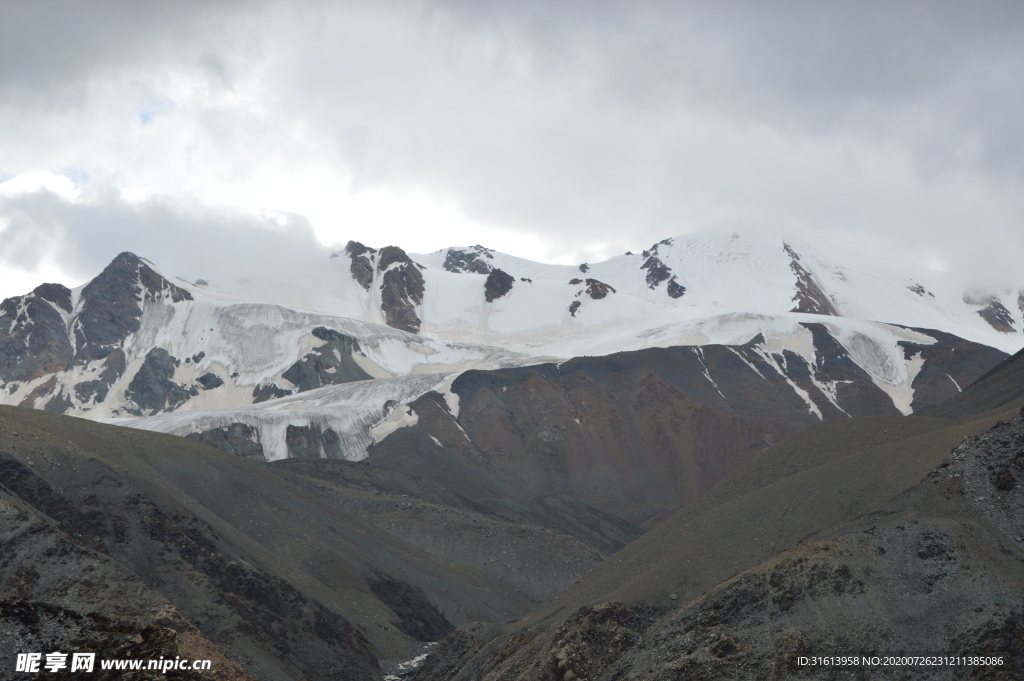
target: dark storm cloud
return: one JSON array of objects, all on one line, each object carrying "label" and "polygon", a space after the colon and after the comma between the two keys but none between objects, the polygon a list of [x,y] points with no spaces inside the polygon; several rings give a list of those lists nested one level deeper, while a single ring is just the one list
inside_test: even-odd
[{"label": "dark storm cloud", "polygon": [[166,274],[192,280],[203,278],[221,283],[255,275],[279,275],[301,271],[313,259],[329,256],[328,249],[318,243],[308,223],[299,216],[288,216],[281,222],[241,216],[236,213],[185,209],[156,200],[138,204],[128,204],[112,191],[86,204],[71,201],[45,190],[11,197],[0,197],[0,221],[8,224],[0,244],[0,268],[13,267],[30,270],[47,261],[55,264],[77,282],[86,281],[96,275],[121,251],[130,251],[153,262]]}]

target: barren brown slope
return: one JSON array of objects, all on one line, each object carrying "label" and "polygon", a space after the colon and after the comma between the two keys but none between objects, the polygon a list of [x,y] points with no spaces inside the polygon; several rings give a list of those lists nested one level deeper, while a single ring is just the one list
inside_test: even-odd
[{"label": "barren brown slope", "polygon": [[[919,483],[967,435],[979,432],[996,423],[995,415],[964,423],[924,418],[882,417],[836,421],[807,429],[770,450],[695,503],[683,509],[619,553],[559,597],[541,606],[505,633],[478,631],[473,645],[465,645],[458,661],[447,657],[443,646],[419,679],[517,679],[548,672],[551,637],[578,608],[610,601],[659,609],[693,601],[730,578],[813,536],[871,511]],[[446,669],[441,675],[432,676],[433,665]]]},{"label": "barren brown slope", "polygon": [[[821,324],[803,324],[811,334],[816,358],[813,364],[790,350],[771,349],[759,335],[744,345],[655,348],[511,369],[463,372],[451,385],[459,407],[454,414],[440,394],[427,394],[409,405],[419,421],[396,431],[370,449],[370,464],[430,477],[465,496],[516,498],[531,495],[570,495],[604,511],[640,524],[695,500],[774,443],[802,429],[828,420],[900,414],[893,402],[852,359],[848,350]],[[938,339],[934,345],[904,344],[907,356],[928,355],[914,394],[916,407],[955,391],[955,380],[969,382],[1005,357],[1003,352],[931,331]]]}]

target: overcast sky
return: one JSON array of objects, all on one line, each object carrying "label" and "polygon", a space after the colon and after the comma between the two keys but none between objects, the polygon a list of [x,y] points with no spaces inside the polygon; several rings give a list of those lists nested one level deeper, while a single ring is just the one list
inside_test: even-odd
[{"label": "overcast sky", "polygon": [[171,273],[193,278],[219,271],[294,267],[352,239],[376,246],[396,244],[416,253],[473,242],[540,261],[578,263],[642,248],[665,237],[714,227],[781,232],[817,244],[824,253],[867,256],[887,267],[958,277],[969,283],[1024,285],[1024,3],[809,1],[630,2],[493,0],[419,2],[41,1],[0,0],[0,296],[22,293],[45,280],[75,285],[95,275],[118,251],[133,250]]}]

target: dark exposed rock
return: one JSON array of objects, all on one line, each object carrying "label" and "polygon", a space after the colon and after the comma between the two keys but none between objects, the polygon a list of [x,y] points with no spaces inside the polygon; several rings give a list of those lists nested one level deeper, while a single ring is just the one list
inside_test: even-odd
[{"label": "dark exposed rock", "polygon": [[293,394],[292,390],[283,389],[273,382],[265,384],[258,384],[254,389],[252,394],[254,404],[287,396]]},{"label": "dark exposed rock", "polygon": [[139,416],[146,412],[151,414],[166,410],[172,411],[183,403],[190,397],[199,393],[195,387],[188,388],[172,381],[178,362],[166,349],[158,347],[149,351],[142,365],[125,392],[125,397],[136,407],[131,411]]},{"label": "dark exposed rock", "polygon": [[903,348],[905,359],[910,360],[918,353],[925,362],[910,386],[914,389],[912,407],[915,412],[941,404],[960,394],[962,390],[981,378],[988,370],[1006,359],[1006,355],[997,349],[962,339],[954,335],[930,329],[914,328],[912,330],[935,339],[934,343],[917,344],[910,341],[900,341],[899,345]]},{"label": "dark exposed rock", "polygon": [[397,263],[410,266],[414,263],[404,250],[396,246],[385,246],[380,252],[377,267],[378,271],[383,272],[387,270],[390,265]]},{"label": "dark exposed rock", "polygon": [[520,280],[521,281],[528,283],[532,283],[532,279],[531,278],[521,277]]},{"label": "dark exposed rock", "polygon": [[[469,251],[454,249],[449,249],[442,268],[450,272],[463,273],[468,272],[480,274],[488,274],[493,269],[491,265],[485,262],[480,252],[475,250]],[[485,251],[484,255],[491,258],[494,257]]]},{"label": "dark exposed rock", "polygon": [[257,460],[265,460],[263,450],[258,431],[249,425],[237,422],[226,426],[189,434],[188,438],[203,442],[231,454],[245,458]]},{"label": "dark exposed rock", "polygon": [[70,289],[63,285],[55,283],[46,283],[36,287],[33,291],[34,294],[43,299],[53,303],[63,311],[68,313],[72,312],[71,293]]},{"label": "dark exposed rock", "polygon": [[583,283],[583,280],[579,278],[574,278],[569,281],[569,285],[579,285]]},{"label": "dark exposed rock", "polygon": [[57,376],[52,376],[34,388],[19,404],[20,407],[31,408],[37,408],[36,401],[44,397],[51,396],[57,385]]},{"label": "dark exposed rock", "polygon": [[203,390],[210,390],[224,385],[224,380],[212,372],[207,372],[195,380]]},{"label": "dark exposed rock", "polygon": [[358,341],[335,330],[322,327],[317,327],[312,330],[313,335],[326,343],[312,350],[283,373],[282,377],[295,385],[298,393],[327,385],[332,385],[373,378],[359,367],[352,357],[353,353],[359,351]]},{"label": "dark exposed rock", "polygon": [[672,276],[671,269],[658,258],[656,254],[651,254],[640,267],[647,270],[646,278],[646,282],[649,288],[653,290],[662,282],[668,279]]},{"label": "dark exposed rock", "polygon": [[610,293],[617,293],[615,288],[598,280],[589,278],[586,281],[587,287],[586,292],[592,299],[596,300],[605,298]]},{"label": "dark exposed rock", "polygon": [[54,413],[65,413],[74,406],[70,398],[65,392],[62,391],[55,395],[44,405],[43,410]]},{"label": "dark exposed rock", "polygon": [[367,580],[370,590],[395,613],[399,620],[397,625],[399,629],[419,641],[426,642],[438,641],[454,629],[451,623],[431,604],[420,590],[386,575],[379,573]]},{"label": "dark exposed rock", "polygon": [[204,279],[200,278],[195,280],[195,282],[194,282],[196,286],[205,287],[209,286],[209,282]]},{"label": "dark exposed rock", "polygon": [[983,306],[977,313],[991,326],[998,331],[1005,333],[1015,333],[1014,319],[1012,315],[1002,302],[998,296],[981,294],[966,294],[962,299],[967,304]]},{"label": "dark exposed rock", "polygon": [[502,270],[498,269],[494,269],[489,273],[485,282],[485,300],[489,303],[505,295],[512,290],[514,283],[514,278]]},{"label": "dark exposed rock", "polygon": [[324,429],[320,424],[312,423],[307,426],[288,425],[286,432],[286,444],[289,457],[300,458],[343,458],[340,439],[337,433],[331,428]]},{"label": "dark exposed rock", "polygon": [[[388,246],[380,251],[377,269],[384,273],[381,288],[381,308],[385,315],[386,324],[395,328],[413,333],[419,332],[421,321],[415,311],[416,305],[422,304],[425,284],[423,277],[417,266],[402,249],[394,246]],[[397,263],[398,267],[389,267]]]},{"label": "dark exposed rock", "polygon": [[93,399],[97,404],[105,399],[110,388],[124,372],[126,368],[126,358],[123,350],[118,349],[110,353],[104,360],[103,367],[98,379],[81,382],[75,385],[75,393],[80,403],[84,404]]},{"label": "dark exposed rock", "polygon": [[1018,308],[1024,313],[1024,290],[1019,291],[1017,300]]},{"label": "dark exposed rock", "polygon": [[587,273],[590,269],[589,265],[586,263],[582,263],[579,267],[580,272],[585,273]]},{"label": "dark exposed rock", "polygon": [[132,253],[124,252],[117,256],[100,274],[84,287],[82,294],[82,305],[74,326],[74,333],[77,347],[76,358],[87,361],[101,359],[120,348],[126,337],[139,330],[142,311],[141,304],[143,300],[168,300],[173,303],[192,299],[191,293],[171,283],[157,273],[142,259]]},{"label": "dark exposed rock", "polygon": [[790,268],[796,277],[795,292],[792,301],[797,304],[789,311],[834,316],[841,316],[832,301],[822,289],[811,273],[801,264],[801,256],[787,244],[784,243],[784,249],[791,259]]},{"label": "dark exposed rock", "polygon": [[926,295],[934,298],[934,294],[926,290],[922,285],[916,283],[912,285],[907,287],[910,291],[922,297]]},{"label": "dark exposed rock", "polygon": [[373,261],[377,252],[376,249],[370,248],[356,241],[349,241],[344,250],[351,260],[350,268],[350,272],[352,276],[365,290],[369,290],[372,284],[374,268]]},{"label": "dark exposed rock", "polygon": [[4,381],[29,381],[44,375],[64,370],[70,365],[73,355],[73,349],[67,335],[66,324],[60,310],[70,311],[70,290],[58,284],[45,284],[38,287],[30,294],[6,299],[0,304],[0,378]]},{"label": "dark exposed rock", "polygon": [[577,312],[581,306],[581,302],[577,300],[570,303],[569,308],[568,308],[572,317],[575,317]]},{"label": "dark exposed rock", "polygon": [[667,293],[672,298],[677,299],[683,296],[686,292],[686,288],[680,284],[679,284],[675,275],[673,275],[667,285]]}]

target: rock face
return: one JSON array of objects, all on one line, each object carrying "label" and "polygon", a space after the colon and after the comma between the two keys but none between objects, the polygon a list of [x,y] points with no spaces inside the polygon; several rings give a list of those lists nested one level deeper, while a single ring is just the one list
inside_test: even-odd
[{"label": "rock face", "polygon": [[196,379],[196,381],[202,390],[210,390],[224,385],[224,380],[212,372],[207,372]]},{"label": "rock face", "polygon": [[1005,333],[1016,333],[1013,316],[998,297],[994,295],[975,295],[969,294],[964,296],[963,301],[969,304],[982,306],[982,309],[978,310],[977,314],[996,330]]},{"label": "rock face", "polygon": [[795,292],[792,300],[796,305],[790,311],[833,316],[841,316],[832,301],[822,289],[813,276],[801,263],[801,256],[787,244],[784,244],[784,249],[791,258],[790,268],[796,277]]},{"label": "rock face", "polygon": [[336,432],[329,428],[324,428],[318,424],[314,423],[306,426],[300,426],[288,425],[286,432],[286,441],[289,457],[298,458],[326,458],[339,459],[343,458],[340,438]]},{"label": "rock face", "polygon": [[914,391],[913,408],[915,412],[938,405],[958,395],[987,371],[986,367],[995,367],[1004,357],[999,351],[979,345],[964,346],[964,341],[955,336],[934,330],[912,329],[936,338],[936,343],[929,345],[921,345],[906,341],[900,343],[908,360],[919,354],[924,363],[911,385]]},{"label": "rock face", "polygon": [[664,281],[668,281],[667,290],[670,297],[675,298],[681,297],[685,291],[685,287],[678,283],[677,276],[668,265],[663,262],[658,256],[658,246],[672,246],[673,239],[666,239],[655,244],[649,249],[643,251],[644,262],[640,269],[646,269],[646,282],[649,289],[654,290]]},{"label": "rock face", "polygon": [[198,394],[198,390],[193,386],[180,385],[172,380],[180,362],[169,354],[165,349],[158,347],[151,350],[147,355],[142,366],[132,380],[126,392],[126,398],[136,406],[132,413],[139,415],[157,413],[164,410],[171,411],[183,403],[191,396]]},{"label": "rock face", "polygon": [[449,249],[442,267],[448,272],[465,273],[489,274],[493,268],[486,260],[494,258],[491,251],[481,246],[477,245],[468,250]]},{"label": "rock face", "polygon": [[5,381],[29,381],[49,373],[62,371],[70,365],[74,352],[66,331],[66,317],[70,312],[70,290],[57,284],[45,284],[36,288],[31,294],[5,299],[0,305],[0,329],[6,329],[7,333],[0,336],[0,377]]},{"label": "rock face", "polygon": [[489,273],[485,282],[485,300],[490,303],[512,291],[515,279],[510,275],[499,269],[494,269]]},{"label": "rock face", "polygon": [[353,352],[358,352],[360,346],[356,340],[335,330],[322,327],[317,327],[312,330],[312,335],[326,343],[314,349],[284,372],[281,377],[292,383],[298,392],[315,389],[325,385],[334,385],[355,381],[372,379],[352,358]]},{"label": "rock face", "polygon": [[415,310],[416,306],[422,303],[425,283],[418,267],[401,248],[389,246],[381,250],[377,268],[383,274],[381,286],[381,306],[388,326],[413,333],[419,332],[421,321]]},{"label": "rock face", "polygon": [[259,440],[259,433],[253,428],[243,423],[233,423],[228,426],[216,428],[190,434],[187,437],[210,445],[225,452],[244,458],[260,461],[265,461],[263,448]]},{"label": "rock face", "polygon": [[592,299],[597,300],[605,298],[610,293],[616,293],[615,289],[609,285],[594,279],[588,278],[586,281],[587,287],[586,292]]},{"label": "rock face", "polygon": [[291,395],[293,391],[282,388],[275,383],[269,383],[267,384],[260,384],[255,387],[252,394],[254,404]]},{"label": "rock face", "polygon": [[369,290],[372,284],[374,276],[374,267],[373,262],[377,253],[376,249],[367,247],[360,243],[350,240],[343,251],[351,258],[350,272],[354,280],[358,282],[365,290]]},{"label": "rock face", "polygon": [[123,350],[118,349],[110,353],[103,361],[102,368],[98,379],[81,382],[75,385],[75,391],[77,396],[82,403],[98,403],[106,399],[108,392],[111,387],[124,372],[126,368],[126,357]]}]

